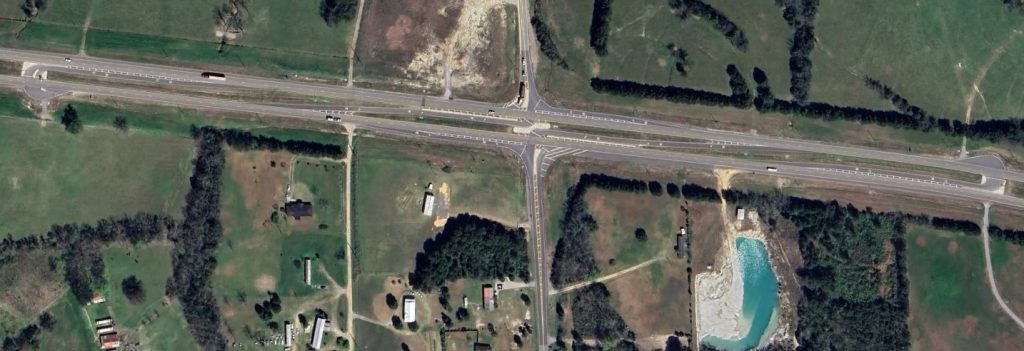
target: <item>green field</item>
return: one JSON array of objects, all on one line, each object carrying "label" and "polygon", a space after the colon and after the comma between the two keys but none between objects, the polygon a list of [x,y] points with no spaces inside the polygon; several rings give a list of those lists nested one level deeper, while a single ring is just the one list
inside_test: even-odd
[{"label": "green field", "polygon": [[[297,313],[321,307],[332,316],[337,316],[341,301],[335,297],[337,285],[345,285],[343,196],[344,166],[335,161],[314,160],[283,153],[233,151],[228,154],[221,201],[221,218],[226,232],[217,254],[218,266],[213,278],[214,290],[218,292],[221,311],[230,330],[231,339],[251,345],[250,341],[243,331],[247,325],[254,330],[268,333],[252,307],[268,298],[267,291],[277,292],[282,298],[282,311],[273,317],[280,323]],[[292,179],[292,193],[314,204],[314,215],[297,220],[276,210],[284,202],[288,179]],[[310,258],[312,263],[312,286],[303,283],[302,258]],[[329,276],[320,271],[321,265]]]},{"label": "green field", "polygon": [[39,350],[99,350],[99,346],[96,342],[92,327],[92,321],[83,312],[83,308],[69,291],[48,310],[56,318],[56,324],[52,331],[43,332],[38,336],[39,344]]},{"label": "green field", "polygon": [[[910,282],[910,327],[913,350],[966,349],[991,349],[1009,350],[1024,342],[1024,337],[1014,331],[1017,327],[999,307],[991,293],[985,272],[984,254],[980,235],[968,237],[922,227],[910,227],[907,235],[908,275]],[[1008,260],[993,259],[993,266],[998,271],[1006,268]],[[999,282],[1001,286],[1016,283],[1004,281]],[[998,256],[995,249],[993,256]]]},{"label": "green field", "polygon": [[[261,0],[247,3],[248,15],[243,21],[244,31],[221,53],[217,52],[220,41],[215,34],[217,27],[213,14],[215,7],[228,2],[216,0],[155,1],[108,0],[53,0],[17,39],[14,35],[24,24],[9,18],[24,18],[16,2],[0,5],[0,14],[9,19],[0,21],[0,45],[77,53],[85,36],[85,51],[92,55],[156,62],[215,67],[219,69],[259,74],[278,75],[293,73],[338,78],[347,73],[349,44],[352,36],[352,24],[344,21],[333,27],[328,27],[319,16],[319,1]],[[87,22],[89,31],[83,31]]]},{"label": "green field", "polygon": [[[107,268],[108,290],[105,294],[108,298],[108,302],[97,306],[101,308],[109,308],[110,314],[121,328],[121,332],[127,332],[148,347],[157,350],[196,350],[186,326],[180,307],[177,303],[165,304],[164,287],[171,272],[170,246],[161,245],[134,247],[109,247],[104,250],[104,262]],[[120,288],[121,280],[131,275],[141,280],[145,295],[141,302],[135,303],[128,300]],[[103,316],[92,316],[96,318]]]},{"label": "green field", "polygon": [[360,138],[355,146],[354,185],[353,232],[360,273],[402,275],[412,270],[415,257],[426,239],[434,236],[439,229],[433,225],[434,217],[421,214],[421,204],[428,183],[433,183],[436,195],[445,183],[450,189],[449,215],[467,212],[501,222],[508,226],[516,226],[527,218],[521,169],[511,155],[490,149],[471,149],[464,145],[426,144],[419,141]]},{"label": "green field", "polygon": [[[750,72],[756,66],[765,70],[773,87],[788,87],[788,41],[791,31],[781,17],[781,11],[770,1],[751,2],[713,1],[708,2],[727,16],[745,31],[750,43],[746,52],[737,49],[706,20],[692,17],[684,21],[671,12],[665,1],[656,0],[612,2],[607,56],[597,56],[589,45],[589,29],[593,2],[580,0],[564,1],[540,0],[537,6],[542,6],[542,10],[560,51],[570,67],[568,71],[554,66],[545,58],[540,61],[538,82],[543,93],[556,101],[570,104],[635,105],[639,103],[645,107],[655,108],[655,104],[641,103],[638,99],[614,97],[595,93],[589,88],[589,79],[594,76],[605,78],[630,80],[654,84],[683,86],[728,93],[729,89],[725,68],[727,64],[736,64],[751,83]],[[665,46],[674,43],[688,52],[688,74],[684,77],[674,70],[675,60]],[[785,96],[788,89],[775,88],[776,95]]]},{"label": "green field", "polygon": [[813,76],[811,98],[840,104],[867,105],[872,101],[881,101],[875,93],[864,86],[862,79],[866,75],[887,84],[911,102],[934,114],[962,120],[966,110],[965,98],[972,90],[972,84],[987,71],[978,87],[982,94],[974,100],[972,116],[975,120],[996,117],[1020,116],[1024,110],[1024,101],[1019,92],[1023,81],[1016,72],[1024,62],[1024,39],[1020,38],[1022,28],[1021,14],[1011,10],[1000,1],[939,0],[919,3],[872,0],[853,2],[837,0],[825,0],[820,3],[815,30],[817,45],[812,54]]},{"label": "green field", "polygon": [[55,223],[91,222],[103,217],[147,211],[173,214],[178,213],[188,186],[192,145],[191,140],[177,137],[137,134],[122,135],[110,130],[87,128],[78,135],[67,134],[59,124],[53,123],[41,126],[39,121],[16,118],[0,118],[0,139],[15,147],[0,153],[0,172],[3,176],[0,186],[0,197],[8,200],[0,208],[0,217],[7,219],[0,226],[0,232],[20,235],[41,233]]}]

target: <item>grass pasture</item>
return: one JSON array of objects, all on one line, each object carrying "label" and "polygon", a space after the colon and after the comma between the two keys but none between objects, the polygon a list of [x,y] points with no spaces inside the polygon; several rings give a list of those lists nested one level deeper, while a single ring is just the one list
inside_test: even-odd
[{"label": "grass pasture", "polygon": [[84,310],[72,294],[68,292],[53,305],[49,310],[57,322],[53,330],[42,332],[38,337],[40,350],[99,350],[99,346],[96,341],[92,327],[92,320],[84,314]]},{"label": "grass pasture", "polygon": [[[912,346],[914,350],[947,350],[970,349],[1013,350],[1024,342],[1024,338],[1016,330],[1016,326],[1000,308],[992,296],[986,276],[981,236],[968,237],[922,227],[909,227],[907,235],[908,273],[910,284],[910,326]],[[1008,269],[1008,260],[993,260],[996,271]],[[1001,288],[1013,283],[1004,280],[1000,280]],[[1007,296],[1008,291],[1002,290],[1003,296]]]},{"label": "grass pasture", "polygon": [[92,4],[92,0],[56,0],[47,2],[48,6],[26,27],[24,20],[25,16],[20,7],[22,1],[8,1],[0,6],[0,45],[7,47],[12,47],[71,53],[77,53],[80,49],[83,33],[83,28]]},{"label": "grass pasture", "polygon": [[353,350],[364,350],[368,351],[385,350],[401,350],[403,344],[407,345],[410,350],[429,350],[434,343],[434,338],[437,338],[436,334],[427,335],[423,334],[414,334],[407,332],[397,333],[389,328],[362,320],[355,320],[355,326],[356,338]]},{"label": "grass pasture", "polygon": [[[218,265],[213,278],[214,290],[219,293],[220,308],[226,321],[231,339],[252,345],[243,331],[247,326],[253,330],[272,334],[255,313],[253,306],[269,298],[267,291],[280,293],[282,310],[273,316],[275,321],[291,320],[295,314],[321,307],[334,319],[339,314],[341,287],[344,283],[344,271],[343,196],[341,184],[344,180],[344,167],[338,162],[297,157],[287,153],[259,151],[246,152],[228,151],[221,205],[221,219],[225,229],[225,235],[217,256]],[[314,203],[314,215],[296,220],[277,210],[284,203],[289,183],[292,189],[301,188],[313,197],[303,199]],[[309,257],[312,261],[312,286],[303,283],[302,259]]]},{"label": "grass pasture", "polygon": [[[109,301],[96,307],[107,308],[119,327],[119,331],[126,334],[130,339],[139,341],[143,349],[162,350],[198,350],[197,346],[192,342],[192,336],[188,331],[179,303],[164,298],[164,287],[171,272],[170,245],[152,245],[139,247],[109,247],[104,250],[104,262],[107,268],[108,290],[106,294]],[[128,300],[120,289],[121,280],[133,274],[142,281],[145,296],[141,302],[135,303]],[[103,316],[96,315],[93,319]]]},{"label": "grass pasture", "polygon": [[191,140],[175,137],[139,134],[120,134],[112,130],[87,128],[78,135],[67,134],[59,124],[53,123],[41,126],[39,122],[26,119],[0,118],[0,137],[7,145],[18,146],[0,153],[0,197],[7,200],[5,205],[0,206],[0,217],[7,219],[0,226],[0,233],[20,235],[41,233],[55,223],[92,222],[103,217],[135,213],[139,211],[178,213],[187,189],[193,148]]},{"label": "grass pasture", "polygon": [[690,297],[688,290],[690,285],[687,277],[685,260],[673,258],[661,261],[605,283],[612,295],[613,305],[637,336],[639,343],[663,346],[665,339],[676,331],[689,332],[691,328],[689,310]]},{"label": "grass pasture", "polygon": [[[538,72],[540,88],[547,98],[560,103],[610,105],[617,104],[657,109],[658,103],[598,94],[589,89],[589,79],[594,76],[605,78],[630,80],[652,84],[683,86],[725,93],[729,93],[728,78],[725,72],[726,64],[735,64],[752,85],[750,71],[756,66],[765,70],[776,95],[788,96],[788,40],[792,32],[781,17],[781,12],[775,4],[767,1],[759,2],[711,1],[707,2],[723,13],[744,30],[750,42],[746,52],[736,48],[706,20],[692,17],[684,21],[672,13],[666,2],[656,0],[612,2],[607,56],[597,56],[589,45],[589,29],[593,2],[580,0],[564,1],[538,1],[560,51],[570,67],[568,71],[553,65],[545,58],[541,59]],[[679,46],[688,52],[687,77],[681,75],[674,70],[675,61],[666,47],[669,43]]]},{"label": "grass pasture", "polygon": [[820,3],[816,24],[817,45],[811,56],[814,77],[811,86],[811,99],[840,104],[871,106],[871,101],[882,101],[878,95],[864,86],[862,78],[868,76],[887,84],[911,102],[934,114],[962,120],[968,107],[966,102],[974,84],[978,83],[980,95],[973,99],[972,114],[974,119],[1020,116],[1024,110],[1024,101],[1020,94],[1022,79],[1015,73],[1024,61],[1024,38],[1019,38],[1024,25],[1018,12],[1010,9],[999,1],[986,2],[943,0],[918,3],[913,2],[825,0]]},{"label": "grass pasture", "polygon": [[[663,258],[673,254],[676,236],[679,232],[679,227],[685,225],[685,213],[680,210],[683,200],[666,195],[654,196],[646,192],[640,194],[606,191],[591,189],[586,195],[585,200],[597,224],[597,229],[591,235],[591,243],[601,274],[609,274],[657,258]],[[635,238],[634,233],[637,228],[643,228],[647,236],[646,242]]]},{"label": "grass pasture", "polygon": [[468,212],[503,223],[507,226],[517,226],[526,219],[526,209],[521,170],[514,157],[503,151],[448,144],[429,144],[418,141],[365,137],[356,140],[354,166],[354,203],[359,205],[353,208],[353,237],[360,273],[374,275],[393,275],[404,276],[413,269],[414,260],[424,241],[438,232],[434,216],[424,216],[421,211],[421,203],[428,183],[433,183],[435,194],[441,194],[441,188],[447,185],[450,199],[447,205],[449,215]]}]

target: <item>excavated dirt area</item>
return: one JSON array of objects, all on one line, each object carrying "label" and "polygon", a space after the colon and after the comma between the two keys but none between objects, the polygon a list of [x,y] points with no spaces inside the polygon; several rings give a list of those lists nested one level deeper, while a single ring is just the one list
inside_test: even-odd
[{"label": "excavated dirt area", "polygon": [[515,11],[508,11],[502,0],[403,0],[367,3],[357,45],[355,74],[357,84],[420,93],[499,101],[511,100],[515,85],[515,44],[516,36],[508,34],[515,21]]}]

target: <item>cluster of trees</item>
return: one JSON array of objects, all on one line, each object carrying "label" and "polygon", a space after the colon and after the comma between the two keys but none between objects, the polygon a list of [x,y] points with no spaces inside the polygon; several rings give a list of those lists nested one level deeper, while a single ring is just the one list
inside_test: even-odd
[{"label": "cluster of trees", "polygon": [[688,74],[687,68],[688,62],[688,53],[681,47],[673,43],[670,43],[665,46],[670,52],[671,57],[675,60],[674,67],[679,74],[684,77]]},{"label": "cluster of trees", "polygon": [[665,344],[664,351],[689,351],[691,350],[689,346],[683,344],[677,336],[673,335],[667,338]]},{"label": "cluster of trees", "polygon": [[268,321],[273,318],[273,315],[280,312],[282,308],[280,296],[275,292],[267,291],[269,298],[259,303],[254,305],[254,310],[259,317],[264,321]]},{"label": "cluster of trees", "polygon": [[699,0],[669,0],[668,3],[673,13],[677,15],[680,19],[686,20],[692,13],[692,15],[706,19],[711,22],[713,27],[727,38],[733,46],[740,50],[745,51],[748,45],[748,41],[742,29],[721,12],[706,3]]},{"label": "cluster of trees", "polygon": [[130,302],[139,303],[145,299],[145,290],[141,281],[135,275],[131,275],[121,280],[121,290]]},{"label": "cluster of trees", "polygon": [[314,157],[344,158],[344,148],[339,145],[314,142],[302,140],[282,140],[272,137],[254,134],[247,131],[235,129],[220,129],[212,127],[197,127],[193,125],[191,128],[193,137],[197,137],[200,133],[212,134],[234,148],[240,150],[260,150],[279,151],[284,150],[294,154],[299,154]]},{"label": "cluster of trees", "polygon": [[529,277],[529,265],[528,250],[525,231],[520,228],[510,229],[499,223],[468,214],[461,214],[448,220],[443,229],[435,238],[427,240],[423,245],[423,251],[417,255],[415,271],[410,275],[410,282],[415,288],[425,291],[430,291],[443,286],[445,282],[465,278],[471,278],[483,280],[508,278],[526,281]]},{"label": "cluster of trees", "polygon": [[599,93],[650,99],[664,100],[677,103],[696,104],[715,106],[745,107],[749,105],[746,97],[727,95],[719,93],[683,87],[648,84],[630,81],[607,79],[595,77],[590,80],[591,89]]},{"label": "cluster of trees", "polygon": [[1003,0],[1004,5],[1008,6],[1010,9],[1017,10],[1023,12],[1024,12],[1024,1],[1016,0]]},{"label": "cluster of trees", "polygon": [[[796,335],[802,349],[874,349],[909,350],[910,331],[906,322],[909,314],[908,285],[906,266],[903,215],[896,213],[874,213],[870,211],[860,211],[850,205],[842,206],[834,201],[827,203],[809,200],[792,201],[783,214],[797,226],[799,247],[805,264],[798,272],[804,296],[798,306],[799,321]],[[893,247],[890,252],[885,249],[886,242]],[[885,270],[876,269],[881,265],[887,265]]]},{"label": "cluster of trees", "polygon": [[610,303],[610,293],[604,283],[594,283],[580,289],[573,293],[571,305],[574,339],[577,338],[576,334],[585,339],[596,339],[603,343],[613,343],[626,338],[629,331],[626,323]]},{"label": "cluster of trees", "polygon": [[321,0],[320,4],[319,13],[321,17],[327,25],[332,27],[341,21],[349,21],[355,18],[358,7],[358,0]]},{"label": "cluster of trees", "polygon": [[204,349],[222,350],[226,348],[225,338],[219,333],[220,317],[210,280],[216,264],[215,253],[223,232],[219,217],[220,207],[221,177],[225,160],[222,133],[213,128],[205,127],[192,130],[197,146],[193,173],[190,179],[190,189],[186,196],[186,204],[183,210],[184,218],[179,229],[169,237],[174,246],[172,254],[172,275],[168,280],[166,289],[168,296],[177,297],[181,303],[184,315],[195,342]]},{"label": "cluster of trees", "polygon": [[15,335],[11,336],[5,336],[0,350],[6,351],[37,350],[39,345],[38,336],[43,330],[50,331],[56,326],[57,320],[50,312],[44,312],[39,315],[36,323],[25,326]]},{"label": "cluster of trees", "polygon": [[815,43],[813,24],[819,0],[776,0],[777,4],[782,8],[783,16],[787,23],[794,31],[790,44],[790,57],[789,64],[791,76],[790,84],[790,91],[796,103],[803,103],[807,101],[812,75],[810,55]]},{"label": "cluster of trees", "polygon": [[20,7],[23,12],[28,19],[35,18],[42,11],[46,9],[48,3],[47,0],[24,0]]},{"label": "cluster of trees", "polygon": [[540,50],[542,54],[558,66],[564,69],[570,68],[562,55],[561,55],[550,29],[542,19],[541,6],[534,6],[534,12],[531,18],[530,22],[533,28],[540,46]]},{"label": "cluster of trees", "polygon": [[604,57],[607,53],[607,43],[609,32],[609,26],[611,11],[611,6],[612,0],[595,0],[593,7],[592,18],[590,28],[590,45],[593,49],[596,55]]},{"label": "cluster of trees", "polygon": [[1001,228],[997,226],[989,226],[988,230],[990,235],[991,236],[997,239],[1006,241],[1013,244],[1020,246],[1024,246],[1024,231],[1020,230],[1006,229]]},{"label": "cluster of trees", "polygon": [[758,111],[763,111],[772,110],[774,107],[774,101],[775,99],[768,83],[766,74],[760,67],[754,67],[752,71],[752,76],[756,85],[756,92],[753,104]]},{"label": "cluster of trees", "polygon": [[218,48],[218,52],[222,52],[227,43],[228,37],[227,33],[239,33],[243,31],[245,26],[244,22],[248,16],[248,0],[229,0],[219,6],[214,6],[214,19],[219,30],[223,33],[220,44]]},{"label": "cluster of trees", "polygon": [[60,118],[60,122],[64,127],[67,132],[71,134],[76,134],[82,131],[82,123],[77,113],[77,111],[71,104],[67,104],[63,110]]}]

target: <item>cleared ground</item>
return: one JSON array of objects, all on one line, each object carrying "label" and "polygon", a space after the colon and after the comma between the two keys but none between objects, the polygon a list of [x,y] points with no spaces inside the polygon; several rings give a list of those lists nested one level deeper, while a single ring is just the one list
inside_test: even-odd
[{"label": "cleared ground", "polygon": [[[270,298],[267,292],[276,292],[280,295],[282,308],[272,319],[282,325],[285,320],[293,320],[298,313],[321,308],[334,320],[345,309],[340,299],[344,282],[344,267],[343,196],[344,166],[338,162],[306,159],[286,153],[261,151],[243,152],[229,151],[222,195],[221,218],[226,233],[217,254],[218,265],[213,278],[214,290],[220,294],[219,303],[231,339],[246,345],[253,345],[245,328],[273,335],[256,314],[253,305]],[[313,203],[314,216],[295,219],[279,210],[286,198],[288,188],[295,194]],[[303,282],[302,258],[310,258],[312,262],[312,286]]]},{"label": "cleared ground", "polygon": [[16,118],[0,118],[0,140],[11,146],[0,153],[0,197],[7,200],[0,208],[0,217],[7,219],[0,226],[0,233],[10,233],[17,236],[43,233],[52,224],[90,222],[103,217],[141,212],[178,213],[187,189],[193,148],[191,140],[178,137],[131,133],[123,134],[107,129],[86,128],[77,135],[68,134],[60,124],[51,123],[41,126],[39,121]]},{"label": "cleared ground", "polygon": [[[912,226],[907,234],[908,274],[910,282],[910,324],[912,348],[916,350],[952,350],[975,349],[1010,350],[1018,349],[1024,340],[1018,328],[1000,308],[992,296],[986,276],[981,236],[966,237],[947,232]],[[1012,266],[1005,258],[992,260],[996,270],[1005,270]],[[1020,285],[1012,281],[1000,280],[1000,286]],[[1002,296],[1009,295],[1005,287]]]},{"label": "cleared ground", "polygon": [[[680,227],[685,225],[685,215],[681,209],[682,200],[665,195],[655,197],[646,192],[640,194],[594,190],[588,191],[585,198],[591,213],[597,223],[597,229],[591,235],[591,242],[601,274],[608,274],[657,258],[663,258],[674,254],[672,250]],[[640,228],[646,233],[647,239],[643,241],[637,239],[634,232]]]},{"label": "cleared ground", "polygon": [[449,87],[455,96],[506,102],[514,98],[519,69],[516,12],[515,8],[497,0],[405,0],[401,1],[368,1],[365,6],[356,53],[357,60],[355,67],[356,80],[359,84],[418,93],[441,94]]}]

